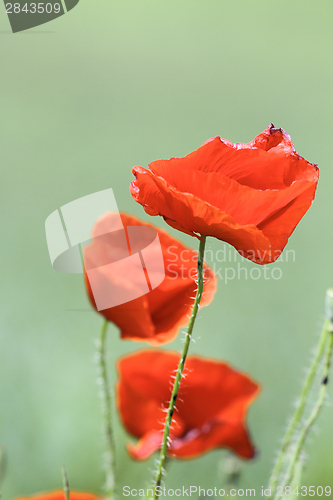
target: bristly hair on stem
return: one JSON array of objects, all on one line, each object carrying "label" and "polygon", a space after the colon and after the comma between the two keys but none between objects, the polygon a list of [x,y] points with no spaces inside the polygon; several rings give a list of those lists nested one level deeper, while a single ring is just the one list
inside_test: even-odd
[{"label": "bristly hair on stem", "polygon": [[323,374],[320,383],[318,398],[310,414],[304,423],[300,431],[292,452],[289,464],[283,482],[283,491],[286,486],[294,482],[295,475],[298,463],[307,437],[310,431],[313,427],[317,419],[324,404],[327,391],[328,380],[331,362],[333,347],[333,337],[332,324],[330,329],[326,330],[328,335],[324,356],[324,361]]},{"label": "bristly hair on stem", "polygon": [[[304,458],[302,454],[306,438],[316,421],[323,406],[326,397],[333,346],[333,292],[331,288],[326,294],[326,320],[319,341],[318,346],[302,389],[300,397],[297,404],[295,412],[288,426],[279,451],[268,486],[271,488],[271,495],[268,500],[277,498],[276,491],[277,485],[281,482],[283,490],[288,485],[295,484],[297,477],[301,477],[302,468],[304,463]],[[323,372],[321,378],[318,397],[310,414],[300,429],[299,428],[309,396],[310,391],[316,374],[323,361]],[[283,478],[281,477],[284,470]]]},{"label": "bristly hair on stem", "polygon": [[105,489],[108,500],[116,500],[116,456],[115,443],[112,414],[113,400],[107,371],[106,350],[106,341],[108,321],[105,319],[102,325],[100,337],[97,343],[96,359],[98,366],[98,382],[100,386],[100,391],[102,402],[102,409],[104,430],[106,442],[106,449],[104,461],[104,465],[106,477]]},{"label": "bristly hair on stem", "polygon": [[173,413],[174,413],[176,402],[181,381],[186,359],[188,352],[193,329],[203,292],[204,281],[203,272],[204,251],[206,240],[206,236],[202,236],[200,241],[197,266],[197,271],[198,287],[190,318],[189,324],[187,330],[183,349],[179,363],[172,391],[164,427],[163,439],[161,447],[160,453],[154,486],[154,500],[158,500],[158,488],[161,484],[165,467],[165,463],[167,459],[167,450],[169,442],[169,437]]}]

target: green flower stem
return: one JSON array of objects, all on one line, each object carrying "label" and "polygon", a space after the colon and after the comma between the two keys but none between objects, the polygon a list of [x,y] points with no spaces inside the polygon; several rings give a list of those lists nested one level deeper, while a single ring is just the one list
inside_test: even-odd
[{"label": "green flower stem", "polygon": [[302,483],[302,476],[305,459],[305,458],[304,454],[300,454],[299,460],[296,462],[295,467],[295,471],[294,475],[293,480],[290,484],[291,490],[291,495],[284,495],[284,498],[280,497],[280,500],[298,500],[298,489],[299,487]]},{"label": "green flower stem", "polygon": [[182,354],[179,363],[174,383],[170,401],[165,422],[163,438],[154,486],[154,499],[157,500],[158,496],[156,490],[161,484],[165,467],[170,430],[174,411],[180,385],[185,363],[189,348],[193,329],[203,292],[204,279],[203,272],[204,253],[206,238],[206,236],[202,236],[202,240],[200,241],[197,268],[198,287],[186,335]]},{"label": "green flower stem", "polygon": [[282,442],[280,450],[274,466],[268,486],[271,487],[272,496],[273,496],[276,488],[281,470],[284,463],[287,452],[295,430],[301,419],[303,414],[310,388],[317,370],[324,351],[327,337],[327,331],[330,321],[327,320],[324,325],[319,341],[318,347],[311,365],[303,387],[301,393],[296,410],[289,424]]},{"label": "green flower stem", "polygon": [[[2,483],[4,479],[5,473],[6,460],[5,453],[4,449],[3,449],[0,444],[0,488],[2,485]],[[0,495],[1,497],[1,493],[0,491]]]},{"label": "green flower stem", "polygon": [[327,391],[327,387],[329,378],[329,373],[333,348],[333,324],[329,321],[325,322],[326,328],[326,335],[327,343],[324,356],[324,365],[322,378],[318,398],[312,411],[305,423],[299,435],[295,445],[285,477],[283,484],[283,492],[286,485],[289,485],[293,480],[295,472],[295,467],[298,461],[307,436],[313,425],[317,419],[324,404]]},{"label": "green flower stem", "polygon": [[70,491],[68,479],[64,464],[63,466],[62,464],[62,474],[63,486],[63,490],[65,495],[65,499],[68,500],[70,500]]},{"label": "green flower stem", "polygon": [[98,381],[101,389],[102,407],[104,425],[104,429],[106,441],[106,449],[104,467],[105,467],[106,479],[105,490],[108,499],[116,499],[116,472],[115,449],[115,441],[112,422],[112,394],[111,394],[107,371],[106,352],[106,336],[108,323],[106,319],[103,322],[99,339],[97,343],[97,352],[96,356],[99,370],[99,377]]}]

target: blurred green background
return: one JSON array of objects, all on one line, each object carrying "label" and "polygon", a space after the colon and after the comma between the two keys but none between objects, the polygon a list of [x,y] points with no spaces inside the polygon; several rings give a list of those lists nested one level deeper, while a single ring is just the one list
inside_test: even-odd
[{"label": "blurred green background", "polygon": [[[75,9],[52,22],[29,31],[11,34],[4,5],[0,4],[1,82],[1,186],[0,421],[0,442],[6,452],[7,463],[2,500],[61,487],[61,463],[65,463],[71,488],[100,492],[104,476],[101,470],[103,443],[94,354],[101,318],[89,308],[81,275],[67,275],[55,272],[50,265],[43,224],[48,215],[66,202],[112,186],[119,208],[165,228],[163,220],[149,218],[130,196],[131,168],[158,159],[184,155],[197,148],[208,138],[219,135],[235,142],[249,142],[272,122],[289,133],[299,154],[320,166],[320,179],[316,200],[291,237],[287,248],[295,252],[295,258],[271,265],[282,270],[281,280],[221,280],[212,306],[201,310],[190,352],[227,360],[263,384],[261,396],[250,409],[248,422],[259,453],[257,459],[243,466],[240,487],[261,489],[266,483],[287,418],[291,413],[324,317],[325,288],[333,285],[332,136],[332,22],[333,6],[331,1],[195,0],[81,0]],[[327,405],[307,446],[309,457],[302,484],[333,486],[333,446],[332,405]],[[221,486],[217,463],[227,453],[219,449],[197,460],[172,462],[167,480],[168,488],[194,484],[206,488]],[[143,488],[154,466],[154,458],[140,465],[128,459],[124,444],[130,438],[117,422],[117,437],[119,484]],[[147,346],[120,340],[116,326],[109,329],[109,362],[112,367],[119,355]],[[224,247],[223,242],[208,240],[208,246],[214,251]],[[198,246],[190,236],[177,234],[188,246]],[[182,334],[168,349],[181,347]],[[256,265],[245,263],[249,270]]]}]

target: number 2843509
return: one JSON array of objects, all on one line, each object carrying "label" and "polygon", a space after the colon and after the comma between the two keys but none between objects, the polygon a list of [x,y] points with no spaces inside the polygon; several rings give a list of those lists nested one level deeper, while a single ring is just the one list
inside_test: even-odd
[{"label": "number 2843509", "polygon": [[50,3],[26,3],[22,6],[18,3],[6,3],[6,12],[9,14],[17,13],[18,14],[22,12],[28,14],[28,13],[35,14],[49,13],[54,13],[58,14],[62,8],[59,2],[54,4]]},{"label": "number 2843509", "polygon": [[296,496],[300,495],[301,496],[331,496],[331,487],[329,486],[321,487],[323,486],[302,486],[293,488],[293,489],[289,486],[278,486],[276,496],[286,497],[291,495]]}]

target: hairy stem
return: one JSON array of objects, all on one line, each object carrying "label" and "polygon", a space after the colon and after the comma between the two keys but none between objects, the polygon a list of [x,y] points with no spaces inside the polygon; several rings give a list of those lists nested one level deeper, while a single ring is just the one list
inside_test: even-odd
[{"label": "hairy stem", "polygon": [[102,401],[102,407],[104,430],[106,442],[106,449],[104,465],[106,477],[105,490],[108,499],[116,499],[116,471],[115,448],[115,441],[113,429],[112,408],[112,395],[108,378],[106,356],[106,338],[108,322],[104,319],[101,330],[100,337],[97,343],[97,352],[96,356],[98,365],[99,375],[98,381],[100,385],[100,389]]},{"label": "hairy stem", "polygon": [[283,484],[283,492],[285,487],[285,486],[290,484],[294,477],[296,465],[308,434],[317,419],[324,404],[327,391],[333,346],[333,334],[332,325],[329,321],[326,331],[327,337],[326,347],[324,357],[324,365],[318,398],[308,418],[305,422],[300,432],[293,451]]},{"label": "hairy stem", "polygon": [[62,466],[62,473],[63,489],[65,496],[65,500],[70,500],[70,491],[68,479],[64,464]]},{"label": "hairy stem", "polygon": [[283,439],[271,476],[268,486],[271,487],[272,496],[274,494],[282,467],[285,461],[285,458],[295,430],[300,422],[304,411],[310,389],[324,351],[327,337],[327,330],[329,321],[327,320],[324,325],[319,341],[318,347],[304,383],[298,403],[294,414],[289,424]]},{"label": "hairy stem", "polygon": [[204,279],[203,272],[204,251],[205,247],[206,237],[202,235],[202,239],[200,242],[197,266],[197,272],[198,286],[185,339],[183,350],[179,363],[174,383],[170,401],[165,422],[163,438],[158,465],[154,487],[154,499],[157,500],[158,496],[156,490],[161,484],[167,455],[168,443],[172,419],[178,394],[184,367],[190,344],[193,329],[203,292]]}]

